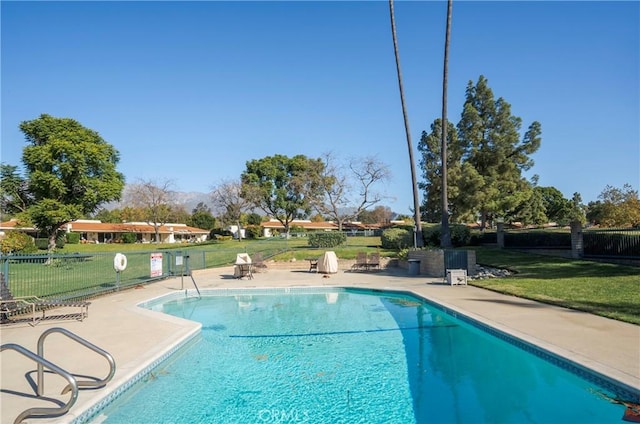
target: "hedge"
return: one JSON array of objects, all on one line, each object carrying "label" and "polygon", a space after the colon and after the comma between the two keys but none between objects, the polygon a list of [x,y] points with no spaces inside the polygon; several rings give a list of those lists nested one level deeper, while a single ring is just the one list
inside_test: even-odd
[{"label": "hedge", "polygon": [[345,234],[342,232],[311,232],[308,237],[308,245],[317,248],[332,248],[340,245],[346,242],[347,239]]}]

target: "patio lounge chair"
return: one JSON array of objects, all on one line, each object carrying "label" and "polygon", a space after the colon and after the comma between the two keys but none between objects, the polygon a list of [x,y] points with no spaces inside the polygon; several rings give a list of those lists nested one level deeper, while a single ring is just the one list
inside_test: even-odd
[{"label": "patio lounge chair", "polygon": [[263,256],[261,252],[257,252],[253,254],[252,261],[252,268],[257,272],[266,272],[267,270],[267,266],[264,261]]},{"label": "patio lounge chair", "polygon": [[374,268],[379,270],[380,268],[380,256],[379,252],[372,252],[374,253],[370,253],[366,264],[367,270]]},{"label": "patio lounge chair", "polygon": [[352,270],[356,270],[367,269],[367,256],[366,252],[358,252],[357,254],[356,261],[352,266],[351,268]]},{"label": "patio lounge chair", "polygon": [[91,302],[83,301],[47,300],[34,296],[18,297],[14,297],[5,281],[4,274],[0,273],[0,313],[2,323],[11,322],[10,316],[31,313],[31,325],[35,326],[42,320],[47,319],[46,314],[48,310],[65,307],[74,308],[79,308],[79,311],[75,313],[67,313],[54,315],[50,315],[49,318],[67,319],[76,319],[82,322],[88,315],[88,307]]}]

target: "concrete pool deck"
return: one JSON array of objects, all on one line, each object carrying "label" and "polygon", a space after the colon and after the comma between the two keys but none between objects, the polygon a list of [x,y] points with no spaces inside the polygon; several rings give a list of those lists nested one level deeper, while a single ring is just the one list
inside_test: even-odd
[{"label": "concrete pool deck", "polygon": [[[589,314],[504,295],[472,286],[450,286],[437,279],[420,276],[407,276],[407,271],[399,268],[386,269],[379,272],[352,272],[341,270],[336,274],[326,275],[308,272],[304,269],[270,269],[266,272],[254,274],[253,280],[238,280],[233,278],[233,267],[194,271],[194,277],[200,289],[332,286],[399,290],[413,292],[436,303],[545,349],[640,391],[640,326],[625,323]],[[140,302],[169,293],[194,288],[190,277],[177,277],[93,299],[89,311],[89,317],[82,322],[69,320],[45,321],[34,327],[22,322],[5,324],[0,327],[1,344],[16,343],[36,353],[38,337],[46,330],[53,327],[63,327],[110,353],[115,359],[117,367],[114,379],[104,389],[81,389],[77,401],[68,414],[55,418],[28,418],[25,423],[68,423],[134,376],[165,352],[199,330],[199,324],[137,307]],[[1,423],[11,423],[24,410],[34,407],[53,407],[69,401],[69,394],[59,395],[65,383],[63,379],[45,371],[44,396],[40,399],[35,396],[36,363],[14,351],[4,350],[0,356],[0,395]],[[48,335],[44,345],[45,358],[74,374],[97,378],[106,377],[109,367],[102,357],[60,334]]]}]

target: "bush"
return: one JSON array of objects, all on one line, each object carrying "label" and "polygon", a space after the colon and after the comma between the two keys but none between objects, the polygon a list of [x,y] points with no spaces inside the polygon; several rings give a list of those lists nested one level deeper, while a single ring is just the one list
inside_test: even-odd
[{"label": "bush", "polygon": [[47,250],[48,248],[48,239],[44,238],[36,238],[34,241],[35,245],[38,250]]},{"label": "bush", "polygon": [[227,239],[228,236],[230,240],[233,238],[233,233],[229,230],[222,229],[220,228],[215,228],[210,231],[209,238],[213,240],[218,240]]},{"label": "bush", "polygon": [[504,239],[505,247],[510,248],[571,248],[571,234],[569,233],[535,230],[533,231],[511,232],[505,232]]},{"label": "bush", "polygon": [[66,243],[71,244],[79,244],[80,240],[80,233],[71,232],[66,234]]},{"label": "bush", "polygon": [[[471,239],[471,231],[466,225],[460,224],[452,224],[450,227],[450,234],[452,246],[455,247],[468,246]],[[439,247],[441,242],[441,225],[439,225],[423,229],[423,236],[426,246]]]},{"label": "bush", "polygon": [[308,240],[308,244],[313,247],[320,248],[330,248],[338,246],[346,242],[346,235],[342,232],[314,232],[309,234]]},{"label": "bush", "polygon": [[[49,248],[49,239],[45,238],[37,238],[36,240],[35,238],[35,243],[38,250],[48,250]],[[56,239],[56,248],[61,250],[64,246],[65,240],[66,238],[63,232],[62,234],[58,234],[58,236]]]},{"label": "bush", "polygon": [[121,234],[120,238],[123,243],[131,244],[136,242],[137,241],[137,237],[136,233],[134,233],[128,232],[130,233],[125,233]]},{"label": "bush", "polygon": [[436,247],[440,246],[441,228],[440,226],[433,226],[431,227],[423,228],[422,233],[425,245],[426,246]]},{"label": "bush", "polygon": [[455,224],[450,226],[450,231],[451,235],[452,245],[456,247],[468,246],[471,239],[471,232],[469,228],[465,225],[461,224]]},{"label": "bush", "polygon": [[469,245],[474,246],[480,246],[484,244],[497,244],[497,233],[494,231],[474,231],[471,235]]},{"label": "bush", "polygon": [[249,239],[258,239],[262,234],[262,230],[260,225],[248,225],[244,228],[245,232],[245,237]]},{"label": "bush", "polygon": [[0,251],[4,254],[18,253],[23,254],[33,253],[37,251],[37,249],[32,237],[24,233],[17,231],[10,231],[0,242]]},{"label": "bush", "polygon": [[383,249],[389,249],[400,250],[408,248],[413,246],[413,228],[409,229],[402,227],[393,227],[395,228],[390,228],[383,231],[381,237],[381,245]]}]

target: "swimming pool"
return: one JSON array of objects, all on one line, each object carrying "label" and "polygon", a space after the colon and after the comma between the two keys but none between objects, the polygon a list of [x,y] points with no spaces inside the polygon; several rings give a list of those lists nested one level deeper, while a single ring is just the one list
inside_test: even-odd
[{"label": "swimming pool", "polygon": [[613,398],[630,396],[608,382],[573,365],[516,340],[490,331],[463,317],[453,317],[436,305],[406,294],[363,290],[327,288],[315,289],[288,289],[211,291],[201,298],[165,297],[142,305],[150,309],[201,322],[202,330],[198,336],[143,378],[115,401],[87,421],[95,423],[230,423],[267,422],[356,423],[493,422],[534,423],[567,422],[594,423],[620,422],[625,407],[603,399],[603,395]]}]

